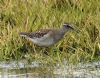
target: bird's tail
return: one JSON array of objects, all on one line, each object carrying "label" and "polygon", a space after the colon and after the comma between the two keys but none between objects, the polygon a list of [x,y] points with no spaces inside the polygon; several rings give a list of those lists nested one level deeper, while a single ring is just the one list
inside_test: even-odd
[{"label": "bird's tail", "polygon": [[30,33],[24,32],[20,32],[19,35],[23,37],[28,37],[26,36]]}]

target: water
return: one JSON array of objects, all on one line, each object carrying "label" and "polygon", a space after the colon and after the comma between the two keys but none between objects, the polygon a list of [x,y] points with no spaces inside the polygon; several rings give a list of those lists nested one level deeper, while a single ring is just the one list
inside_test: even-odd
[{"label": "water", "polygon": [[40,62],[35,61],[30,64],[27,61],[23,60],[18,62],[17,61],[13,61],[8,63],[6,62],[0,62],[0,78],[100,78],[100,61],[91,63],[88,63],[84,64],[80,63],[76,65],[69,64],[66,62],[62,63],[64,64],[59,64],[59,63],[55,66],[54,67],[45,65],[40,63]]}]

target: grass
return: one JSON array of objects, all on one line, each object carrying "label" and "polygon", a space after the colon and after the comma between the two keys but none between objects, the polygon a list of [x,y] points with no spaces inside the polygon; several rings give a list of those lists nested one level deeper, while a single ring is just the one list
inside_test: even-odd
[{"label": "grass", "polygon": [[[0,59],[1,61],[6,60],[17,60],[26,59],[31,61],[36,60],[40,60],[41,62],[48,63],[52,63],[61,62],[64,60],[65,60],[72,63],[83,62],[88,62],[100,59],[100,19],[99,21],[100,15],[100,1],[98,0],[52,0],[6,0],[0,0]],[[45,54],[46,50],[45,50],[42,48],[38,47],[29,41],[26,40],[21,38],[18,33],[23,31],[26,32],[30,32],[35,31],[41,28],[59,28],[64,22],[68,22],[73,24],[75,29],[80,31],[78,33],[74,32],[68,32],[61,41],[56,44],[48,49],[47,48],[48,55]]]}]

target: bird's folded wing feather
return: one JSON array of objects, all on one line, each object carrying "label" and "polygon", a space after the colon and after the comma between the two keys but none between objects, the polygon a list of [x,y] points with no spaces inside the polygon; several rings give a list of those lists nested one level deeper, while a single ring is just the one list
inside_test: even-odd
[{"label": "bird's folded wing feather", "polygon": [[22,32],[19,34],[23,36],[24,35],[30,38],[39,38],[43,37],[49,33],[50,32],[52,31],[49,29],[42,29],[36,32],[29,33],[25,32]]}]

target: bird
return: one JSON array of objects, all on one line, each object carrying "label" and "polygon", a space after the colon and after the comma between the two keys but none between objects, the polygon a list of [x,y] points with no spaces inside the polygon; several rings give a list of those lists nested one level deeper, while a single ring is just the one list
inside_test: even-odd
[{"label": "bird", "polygon": [[62,27],[58,29],[55,28],[51,29],[53,28],[49,29],[41,29],[37,31],[33,32],[22,32],[18,33],[21,35],[19,36],[25,37],[25,38],[30,40],[31,41],[35,44],[41,47],[48,47],[55,44],[56,43],[62,39],[66,32],[70,30],[74,30],[74,28],[68,23],[64,23]]}]

